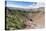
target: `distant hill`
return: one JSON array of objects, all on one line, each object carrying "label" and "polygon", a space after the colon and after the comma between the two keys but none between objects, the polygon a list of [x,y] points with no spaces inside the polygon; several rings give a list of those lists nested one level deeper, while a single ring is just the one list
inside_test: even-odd
[{"label": "distant hill", "polygon": [[28,12],[33,11],[44,11],[44,7],[34,8],[26,8],[28,9],[23,8],[13,7],[6,7],[7,9],[12,10],[17,10],[26,11],[30,11]]}]

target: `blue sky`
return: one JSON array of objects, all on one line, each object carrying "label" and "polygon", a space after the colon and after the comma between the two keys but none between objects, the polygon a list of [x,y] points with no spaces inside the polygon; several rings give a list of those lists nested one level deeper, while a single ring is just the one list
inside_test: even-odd
[{"label": "blue sky", "polygon": [[4,0],[7,1],[31,1],[38,2],[40,0]]},{"label": "blue sky", "polygon": [[[29,2],[17,1],[7,1],[7,4],[6,4],[9,8],[10,6],[10,5],[17,6],[27,6],[32,5],[34,6],[38,3],[36,2]],[[35,5],[33,5],[33,4],[34,4]],[[12,7],[13,6],[11,6],[11,7]]]},{"label": "blue sky", "polygon": [[7,1],[7,2],[6,6],[9,7],[16,7],[27,8],[33,8],[44,7],[44,3],[40,2],[30,2],[18,1]]},{"label": "blue sky", "polygon": [[7,1],[28,1],[39,2],[39,0],[4,0]]}]

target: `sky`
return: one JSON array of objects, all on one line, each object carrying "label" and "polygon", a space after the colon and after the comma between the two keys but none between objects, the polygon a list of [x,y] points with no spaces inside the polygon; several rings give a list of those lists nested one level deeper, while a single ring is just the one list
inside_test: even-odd
[{"label": "sky", "polygon": [[35,4],[34,6],[38,3],[34,2],[29,2],[17,1],[7,1],[7,6],[11,5],[18,6],[25,6],[23,7]]},{"label": "sky", "polygon": [[29,1],[35,2],[39,2],[39,0],[4,0],[7,1],[28,1],[31,2]]},{"label": "sky", "polygon": [[26,8],[30,8],[30,7],[34,8],[43,7],[44,5],[44,3],[36,2],[30,2],[18,1],[7,1],[7,2],[6,6],[9,7],[17,7]]}]

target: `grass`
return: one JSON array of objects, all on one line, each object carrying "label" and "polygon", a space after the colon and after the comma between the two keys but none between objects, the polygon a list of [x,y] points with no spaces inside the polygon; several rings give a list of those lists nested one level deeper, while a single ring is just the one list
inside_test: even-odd
[{"label": "grass", "polygon": [[10,11],[9,9],[7,13],[9,14],[6,14],[6,30],[10,30],[11,28],[20,29],[24,29],[26,27],[24,23],[25,19],[23,15],[25,15],[29,13],[29,12],[17,10],[13,11],[15,10],[12,10]]}]

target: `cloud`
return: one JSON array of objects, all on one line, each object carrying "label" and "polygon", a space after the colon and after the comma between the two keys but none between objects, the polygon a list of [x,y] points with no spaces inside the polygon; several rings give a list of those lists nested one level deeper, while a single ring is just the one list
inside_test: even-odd
[{"label": "cloud", "polygon": [[16,5],[10,4],[5,5],[8,7],[15,7],[22,8],[26,8],[24,6]]},{"label": "cloud", "polygon": [[42,2],[37,2],[37,4],[35,6],[31,5],[27,6],[30,7],[35,8],[44,7],[46,5]]}]

